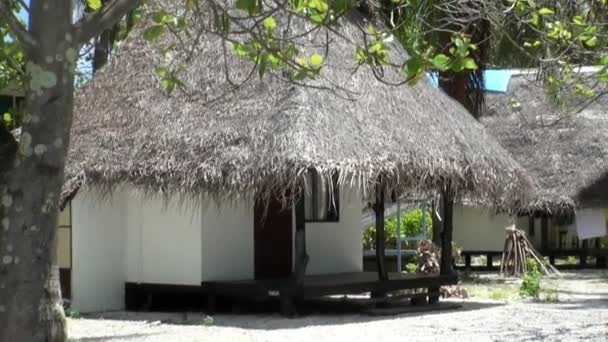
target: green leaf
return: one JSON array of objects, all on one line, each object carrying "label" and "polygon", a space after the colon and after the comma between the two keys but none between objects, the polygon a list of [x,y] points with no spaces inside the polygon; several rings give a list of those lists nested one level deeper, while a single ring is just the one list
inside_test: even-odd
[{"label": "green leaf", "polygon": [[275,30],[277,25],[277,24],[274,18],[272,17],[267,17],[267,18],[263,20],[263,25],[266,30],[271,31]]},{"label": "green leaf", "polygon": [[532,25],[538,28],[540,25],[540,17],[537,13],[533,13],[531,17],[530,22]]},{"label": "green leaf", "polygon": [[577,25],[585,25],[585,21],[584,17],[580,16],[574,16],[573,19],[573,23]]},{"label": "green leaf", "polygon": [[338,15],[351,9],[353,2],[352,0],[334,0],[332,3],[333,9]]},{"label": "green leaf", "polygon": [[601,57],[599,61],[599,64],[606,66],[608,66],[608,55]]},{"label": "green leaf", "polygon": [[148,40],[149,41],[154,41],[158,39],[163,33],[165,28],[164,25],[154,25],[144,31],[143,35],[144,39]]},{"label": "green leaf", "polygon": [[87,7],[94,11],[101,9],[102,5],[101,0],[87,0]]},{"label": "green leaf", "polygon": [[542,43],[538,40],[537,40],[533,42],[524,42],[523,46],[527,48],[536,48],[542,45]]},{"label": "green leaf", "polygon": [[553,15],[555,12],[551,9],[544,7],[538,10],[538,14],[542,16],[549,15]]},{"label": "green leaf", "polygon": [[233,48],[237,56],[244,57],[249,56],[252,52],[252,48],[242,43],[234,43],[233,46]]},{"label": "green leaf", "polygon": [[294,80],[302,80],[306,78],[306,72],[302,70],[300,70],[293,76]]},{"label": "green leaf", "polygon": [[368,56],[369,55],[367,51],[359,47],[357,47],[355,53],[356,58],[359,64],[362,64],[367,62]]},{"label": "green leaf", "polygon": [[258,73],[260,78],[263,78],[267,68],[268,55],[267,54],[263,54],[259,56],[258,63]]},{"label": "green leaf", "polygon": [[13,121],[12,116],[10,113],[7,112],[3,114],[3,121],[8,125],[10,125],[12,122]]},{"label": "green leaf", "polygon": [[310,58],[310,65],[314,67],[318,67],[322,65],[324,60],[323,56],[322,56],[318,54],[313,54]]},{"label": "green leaf", "polygon": [[468,57],[464,59],[462,63],[464,69],[472,70],[476,70],[478,66],[477,65],[477,64],[473,58]]},{"label": "green leaf", "polygon": [[449,69],[449,66],[451,61],[449,57],[444,54],[438,54],[433,58],[432,62],[435,68],[436,68],[441,71],[445,71]]},{"label": "green leaf", "polygon": [[236,6],[237,8],[248,12],[249,15],[257,13],[258,8],[256,0],[237,0]]},{"label": "green leaf", "polygon": [[281,61],[277,55],[273,53],[269,53],[271,54],[268,54],[268,60],[270,64],[271,67],[276,70],[280,68],[281,64]]},{"label": "green leaf", "polygon": [[326,17],[326,15],[324,14],[313,14],[309,16],[309,20],[315,24],[322,24],[324,21]]},{"label": "green leaf", "polygon": [[153,15],[153,21],[158,24],[162,24],[169,23],[172,21],[171,15],[167,12],[163,10],[156,12]]},{"label": "green leaf", "polygon": [[419,74],[423,73],[424,64],[422,59],[418,56],[414,56],[409,59],[408,60],[405,65],[404,70],[406,73],[408,77],[414,77]]},{"label": "green leaf", "polygon": [[594,36],[589,39],[585,41],[585,45],[586,45],[591,48],[596,47],[598,43],[598,41],[597,37]]}]

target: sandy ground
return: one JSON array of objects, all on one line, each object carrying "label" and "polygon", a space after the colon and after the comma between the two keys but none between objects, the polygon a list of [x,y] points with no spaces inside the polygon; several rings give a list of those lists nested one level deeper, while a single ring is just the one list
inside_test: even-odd
[{"label": "sandy ground", "polygon": [[[558,302],[534,302],[518,300],[496,301],[475,297],[459,301],[463,307],[457,310],[402,314],[393,316],[373,317],[361,314],[335,315],[315,315],[292,319],[285,319],[278,315],[218,315],[213,317],[213,322],[200,313],[149,313],[111,312],[69,321],[69,335],[73,341],[227,341],[273,341],[288,342],[311,341],[321,342],[336,341],[387,341],[391,339],[402,341],[522,341],[542,340],[551,341],[608,341],[608,272],[580,271],[563,274],[562,278],[545,282],[548,287],[553,287],[558,296]],[[493,281],[495,276],[484,277]]]}]

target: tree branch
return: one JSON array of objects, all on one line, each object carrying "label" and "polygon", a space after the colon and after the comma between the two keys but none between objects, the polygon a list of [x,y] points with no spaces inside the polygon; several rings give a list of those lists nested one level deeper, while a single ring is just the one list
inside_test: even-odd
[{"label": "tree branch", "polygon": [[115,0],[106,5],[100,10],[89,14],[73,25],[73,28],[77,42],[82,43],[87,41],[98,35],[102,31],[111,27],[136,6],[139,0]]},{"label": "tree branch", "polygon": [[0,19],[4,19],[12,33],[27,52],[32,49],[38,44],[35,38],[27,32],[26,28],[22,25],[12,11],[12,10],[7,1],[2,0],[0,3]]}]

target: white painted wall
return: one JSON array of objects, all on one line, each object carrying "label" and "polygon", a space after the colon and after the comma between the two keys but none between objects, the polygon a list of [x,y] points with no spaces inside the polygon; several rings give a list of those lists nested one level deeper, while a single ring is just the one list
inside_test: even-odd
[{"label": "white painted wall", "polygon": [[140,278],[142,283],[168,284],[179,285],[200,285],[201,279],[201,262],[202,258],[201,249],[201,211],[193,205],[180,206],[179,198],[171,198],[166,206],[162,199],[151,199],[142,201],[141,218],[141,267]]},{"label": "white painted wall", "polygon": [[[505,229],[507,226],[519,222],[505,214],[495,214],[489,210],[472,207],[464,207],[460,206],[454,208],[453,217],[453,240],[465,250],[478,250],[501,251],[503,250],[505,238]],[[525,228],[520,226],[519,228]]]},{"label": "white painted wall", "polygon": [[125,255],[124,265],[125,265],[125,282],[142,283],[142,262],[143,258],[142,251],[143,227],[143,208],[142,203],[143,199],[139,198],[134,192],[127,192],[125,203],[125,239],[124,243]]},{"label": "white painted wall", "polygon": [[254,279],[254,217],[253,204],[250,205],[243,201],[234,204],[229,204],[219,207],[213,203],[203,203],[201,247],[202,257],[201,267],[202,281]]},{"label": "white painted wall", "polygon": [[[132,190],[126,189],[103,201],[96,196],[83,191],[72,202],[73,271],[72,275],[73,307],[82,312],[113,310],[124,308],[124,282],[184,285],[200,285],[200,281],[250,279],[254,278],[254,221],[253,204],[242,202],[219,207],[212,203],[199,202],[199,206],[187,205],[180,208],[178,198],[172,198],[166,206],[162,199],[141,199]],[[358,191],[342,189],[340,197],[340,221],[333,223],[306,223],[307,247],[310,259],[307,274],[319,274],[362,271],[362,257],[360,220],[362,207],[362,198]]]},{"label": "white painted wall", "polygon": [[115,193],[111,199],[101,200],[94,194],[82,191],[72,202],[72,246],[73,250],[72,267],[72,307],[82,312],[113,310],[122,309],[124,305],[124,242],[125,238],[124,229],[124,198],[122,193]]},{"label": "white painted wall", "polygon": [[340,189],[340,222],[312,223],[306,223],[306,247],[310,258],[306,273],[311,275],[333,273],[362,271],[363,267],[361,218],[363,206],[363,201],[360,192],[354,189]]}]

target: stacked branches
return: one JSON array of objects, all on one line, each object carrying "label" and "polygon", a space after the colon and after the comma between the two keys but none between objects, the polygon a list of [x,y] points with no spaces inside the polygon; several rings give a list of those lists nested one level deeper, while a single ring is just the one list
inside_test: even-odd
[{"label": "stacked branches", "polygon": [[554,275],[560,273],[551,265],[545,263],[542,259],[542,255],[535,249],[522,231],[516,229],[515,225],[511,225],[506,228],[506,238],[501,263],[500,275],[517,276],[528,272],[528,260],[531,259],[536,261],[541,272],[542,272],[546,275]]}]

